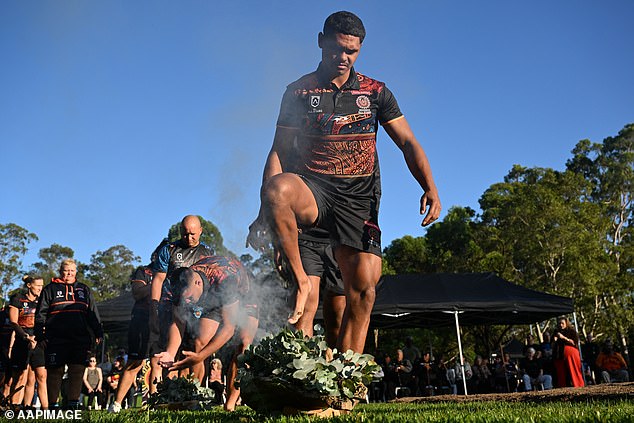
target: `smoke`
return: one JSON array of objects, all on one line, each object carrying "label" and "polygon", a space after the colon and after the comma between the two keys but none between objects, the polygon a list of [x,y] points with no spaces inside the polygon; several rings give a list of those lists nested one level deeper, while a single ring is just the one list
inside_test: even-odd
[{"label": "smoke", "polygon": [[291,310],[290,304],[294,295],[294,290],[285,286],[284,282],[275,271],[267,271],[258,273],[252,286],[255,295],[260,305],[260,321],[257,339],[258,340],[265,335],[278,332],[287,325],[287,321],[288,315]]},{"label": "smoke", "polygon": [[[279,332],[287,323],[288,314],[291,310],[291,304],[295,294],[294,287],[288,287],[275,271],[266,270],[256,274],[252,280],[250,287],[249,300],[243,302],[247,303],[255,301],[259,312],[259,321],[254,343],[257,344],[262,337]],[[200,320],[203,316],[205,299],[201,298],[195,305],[175,304],[173,310],[184,324],[185,332],[182,342],[185,350],[189,350],[194,347],[190,342],[200,334]],[[249,315],[244,307],[240,307],[236,320],[236,332],[233,340],[227,341],[227,346],[233,344],[239,335],[239,327],[246,327],[246,320]],[[221,320],[220,313],[210,317],[215,320]]]}]

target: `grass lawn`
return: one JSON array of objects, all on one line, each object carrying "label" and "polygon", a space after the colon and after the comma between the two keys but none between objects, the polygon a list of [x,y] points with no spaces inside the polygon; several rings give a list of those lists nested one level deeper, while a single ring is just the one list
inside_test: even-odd
[{"label": "grass lawn", "polygon": [[[628,422],[634,421],[634,400],[603,400],[587,402],[564,402],[522,403],[510,402],[430,403],[412,404],[414,403],[368,404],[358,405],[351,414],[324,420],[330,422],[379,422],[400,423],[423,422]],[[302,416],[283,416],[275,417],[258,415],[248,407],[239,407],[235,413],[226,413],[220,407],[207,411],[153,411],[125,410],[118,414],[113,414],[103,411],[96,411],[83,415],[93,422],[114,423],[139,423],[148,421],[185,423],[202,422],[244,423],[257,422],[311,422],[319,419]]]}]

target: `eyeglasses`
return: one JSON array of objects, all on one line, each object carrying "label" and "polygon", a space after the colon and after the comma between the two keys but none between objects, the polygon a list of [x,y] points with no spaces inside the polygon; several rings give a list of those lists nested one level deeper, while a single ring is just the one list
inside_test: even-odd
[{"label": "eyeglasses", "polygon": [[90,359],[89,362],[96,362],[96,360],[94,359]]}]

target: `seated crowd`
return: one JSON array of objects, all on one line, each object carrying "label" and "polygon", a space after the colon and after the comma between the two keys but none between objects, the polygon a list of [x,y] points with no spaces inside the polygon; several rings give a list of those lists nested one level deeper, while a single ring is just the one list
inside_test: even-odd
[{"label": "seated crowd", "polygon": [[[406,396],[427,396],[447,394],[464,394],[466,384],[467,394],[517,392],[525,392],[535,390],[549,390],[555,387],[576,386],[569,376],[565,376],[565,380],[557,380],[557,371],[549,334],[545,332],[542,343],[534,343],[529,335],[522,356],[518,355],[512,357],[507,351],[502,354],[492,354],[491,359],[476,354],[472,363],[465,357],[464,366],[460,366],[460,359],[456,356],[449,358],[442,354],[436,360],[431,351],[422,352],[414,345],[411,337],[406,338],[404,345],[393,354],[386,353],[377,355],[377,362],[382,366],[381,377],[372,382],[369,392],[369,400],[375,402],[383,402]],[[592,369],[585,373],[585,384],[625,382],[629,381],[627,362],[621,354],[615,350],[612,342],[607,340],[594,356],[590,353],[583,356],[583,369]],[[582,344],[584,355],[589,349]]]}]

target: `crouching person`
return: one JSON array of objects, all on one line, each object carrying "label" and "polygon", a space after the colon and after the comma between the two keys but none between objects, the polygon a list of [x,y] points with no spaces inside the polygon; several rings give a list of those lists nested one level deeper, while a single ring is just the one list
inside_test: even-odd
[{"label": "crouching person", "polygon": [[[237,331],[239,339],[227,372],[228,392],[225,409],[229,411],[233,411],[240,394],[234,383],[237,372],[237,358],[252,342],[258,326],[259,312],[252,286],[253,276],[237,259],[220,256],[210,256],[202,259],[188,268],[180,268],[175,271],[171,279],[174,305],[174,320],[169,330],[167,347],[165,351],[156,355],[161,365],[172,370],[178,370],[189,367],[193,368],[195,377],[202,381],[204,374],[203,361],[224,346]],[[190,327],[198,327],[195,342],[195,351],[182,351],[184,359],[174,362],[177,353],[182,341],[186,324]]]}]

